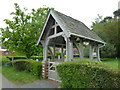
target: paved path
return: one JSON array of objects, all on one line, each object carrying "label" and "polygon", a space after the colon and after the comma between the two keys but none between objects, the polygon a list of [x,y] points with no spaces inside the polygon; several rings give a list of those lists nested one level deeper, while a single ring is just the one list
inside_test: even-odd
[{"label": "paved path", "polygon": [[[61,84],[50,80],[38,80],[32,83],[31,83],[21,86],[14,83],[13,83],[5,78],[5,77],[0,74],[0,77],[2,77],[2,88],[59,88],[57,87]],[[0,86],[0,88],[1,88],[1,87]]]},{"label": "paved path", "polygon": [[[18,86],[8,80],[3,76],[2,77],[2,88],[18,88]],[[1,75],[1,74],[0,73],[0,75]]]}]

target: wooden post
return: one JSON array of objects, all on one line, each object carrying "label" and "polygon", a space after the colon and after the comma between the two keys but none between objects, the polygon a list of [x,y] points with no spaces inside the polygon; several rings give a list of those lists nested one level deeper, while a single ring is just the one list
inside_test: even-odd
[{"label": "wooden post", "polygon": [[47,59],[47,53],[48,49],[46,44],[43,48],[43,60],[46,61]]},{"label": "wooden post", "polygon": [[97,44],[96,51],[97,57],[97,61],[100,61],[99,49],[99,46]]},{"label": "wooden post", "polygon": [[91,43],[89,43],[89,59],[92,60],[93,60],[93,48]]},{"label": "wooden post", "polygon": [[61,51],[61,58],[64,59],[63,50],[63,46],[62,44]]},{"label": "wooden post", "polygon": [[83,43],[81,39],[80,44],[77,44],[75,40],[74,42],[75,46],[76,46],[79,53],[80,59],[83,60],[84,58],[84,54],[83,47]]},{"label": "wooden post", "polygon": [[80,40],[80,50],[81,54],[80,55],[80,59],[83,60],[84,59],[84,55],[83,46],[83,42],[84,41]]},{"label": "wooden post", "polygon": [[[57,32],[57,26],[55,26],[54,30],[54,34],[58,33]],[[55,25],[57,25],[56,21],[55,20]]]},{"label": "wooden post", "polygon": [[66,37],[65,42],[66,40],[66,57],[65,61],[71,61],[72,58],[73,60],[73,43],[74,42],[70,41],[70,39]]},{"label": "wooden post", "polygon": [[71,61],[73,58],[73,42],[71,41],[69,41],[69,55]]},{"label": "wooden post", "polygon": [[81,53],[79,45],[74,41],[74,43],[79,53],[79,57],[81,54]]},{"label": "wooden post", "polygon": [[66,57],[65,61],[69,61],[69,41],[67,37],[66,38]]},{"label": "wooden post", "polygon": [[49,39],[47,39],[45,43],[44,41],[43,50],[43,60],[46,61],[47,60],[48,48]]}]

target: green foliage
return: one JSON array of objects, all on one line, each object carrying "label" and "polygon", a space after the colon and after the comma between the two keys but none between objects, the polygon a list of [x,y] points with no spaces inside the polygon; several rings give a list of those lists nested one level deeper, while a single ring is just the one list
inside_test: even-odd
[{"label": "green foliage", "polygon": [[32,74],[36,76],[41,77],[42,73],[42,65],[40,61],[37,61],[25,59],[20,59],[22,60],[18,60],[14,61],[13,65],[16,70],[21,71],[28,71],[32,73]]},{"label": "green foliage", "polygon": [[100,49],[100,55],[102,58],[106,58],[107,57],[108,58],[115,57],[117,53],[116,48],[113,44],[107,43],[105,46]]},{"label": "green foliage", "polygon": [[61,54],[59,51],[56,51],[55,54],[55,58],[59,58],[57,57],[62,55]]},{"label": "green foliage", "polygon": [[101,58],[101,61],[110,67],[114,69],[119,69],[119,65],[120,61],[119,63],[120,59],[114,58]]},{"label": "green foliage", "polygon": [[61,87],[64,88],[120,88],[118,81],[119,82],[120,80],[119,79],[120,75],[117,70],[115,70],[111,69],[101,62],[91,61],[86,60],[83,60],[79,61],[73,61],[65,62],[61,64],[60,63],[57,67],[57,70],[62,82]]},{"label": "green foliage", "polygon": [[120,15],[120,9],[117,10],[113,12],[114,16],[115,17],[119,17]]},{"label": "green foliage", "polygon": [[89,46],[86,46],[84,49],[84,57],[90,58],[89,57]]},{"label": "green foliage", "polygon": [[120,34],[117,32],[120,32],[120,26],[117,24],[120,23],[120,20],[116,18],[108,17],[109,16],[105,17],[103,20],[101,17],[97,18],[95,22],[94,22],[92,26],[92,30],[96,33],[97,33],[98,37],[99,36],[107,43],[105,47],[104,47],[100,50],[102,58],[103,57],[107,57],[105,58],[110,57],[120,57],[119,53],[117,52],[120,51],[120,46],[119,48],[120,44],[120,40],[119,40],[120,38],[118,34]]},{"label": "green foliage", "polygon": [[43,60],[43,56],[32,56],[30,59],[36,60],[37,58],[38,61],[42,61]]},{"label": "green foliage", "polygon": [[13,66],[16,70],[21,71],[23,71],[27,69],[28,65],[27,59],[25,60],[17,60],[13,62]]},{"label": "green foliage", "polygon": [[0,73],[2,73],[2,66],[0,66]]},{"label": "green foliage", "polygon": [[38,8],[37,10],[33,9],[32,10],[30,13],[27,13],[27,9],[25,7],[24,10],[20,9],[19,5],[17,3],[13,4],[15,5],[15,12],[12,12],[11,14],[13,17],[13,19],[11,20],[6,19],[4,20],[7,25],[7,27],[5,28],[1,28],[2,34],[2,41],[3,43],[9,51],[15,51],[23,54],[26,55],[27,58],[30,58],[32,55],[37,54],[41,52],[42,54],[42,47],[36,45],[37,41],[43,26],[45,20],[48,12],[51,9],[49,8]]},{"label": "green foliage", "polygon": [[2,58],[0,61],[0,66],[3,65],[11,63],[11,61],[7,58],[5,57],[7,56],[1,56]]}]

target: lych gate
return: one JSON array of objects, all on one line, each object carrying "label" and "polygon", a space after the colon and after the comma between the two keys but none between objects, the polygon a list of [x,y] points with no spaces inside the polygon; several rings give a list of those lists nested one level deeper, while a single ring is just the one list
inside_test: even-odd
[{"label": "lych gate", "polygon": [[[100,37],[99,38],[96,34],[89,30],[90,29],[81,22],[63,14],[54,10],[50,10],[49,14],[48,15],[42,31],[37,44],[40,45],[42,45],[44,49],[43,50],[43,77],[48,77],[49,79],[58,80],[59,80],[59,77],[57,75],[56,68],[55,66],[61,62],[67,61],[71,61],[75,60],[74,57],[73,52],[73,48],[75,48],[76,47],[79,53],[80,58],[81,60],[84,59],[84,52],[83,45],[86,41],[89,46],[89,56],[90,60],[93,60],[100,61],[99,50],[99,48],[105,44]],[[56,47],[60,53],[59,57],[56,58],[55,54],[56,50]],[[49,52],[50,56],[48,54]]]}]

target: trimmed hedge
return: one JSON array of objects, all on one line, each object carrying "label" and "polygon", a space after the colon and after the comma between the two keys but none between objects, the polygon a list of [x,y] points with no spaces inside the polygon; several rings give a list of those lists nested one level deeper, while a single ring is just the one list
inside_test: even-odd
[{"label": "trimmed hedge", "polygon": [[5,57],[7,56],[2,56],[2,60],[0,60],[0,67],[2,65],[11,64],[11,61],[10,60]]},{"label": "trimmed hedge", "polygon": [[57,70],[58,74],[60,77],[62,82],[61,87],[64,88],[120,88],[119,84],[120,80],[119,77],[120,79],[120,73],[117,73],[119,72],[111,69],[101,62],[94,61],[82,60],[80,61],[70,61],[62,63],[58,65],[57,66]]},{"label": "trimmed hedge", "polygon": [[7,59],[12,60],[12,57],[15,61],[17,59],[28,59],[24,56],[6,56],[6,58],[9,58]]},{"label": "trimmed hedge", "polygon": [[13,66],[16,70],[23,71],[28,71],[32,73],[34,75],[36,75],[40,77],[42,76],[42,63],[39,61],[30,60],[26,59],[19,59],[21,60],[16,60],[13,62]]},{"label": "trimmed hedge", "polygon": [[43,60],[43,56],[33,56],[29,59],[37,60],[35,59],[38,59],[38,61],[42,61]]}]

